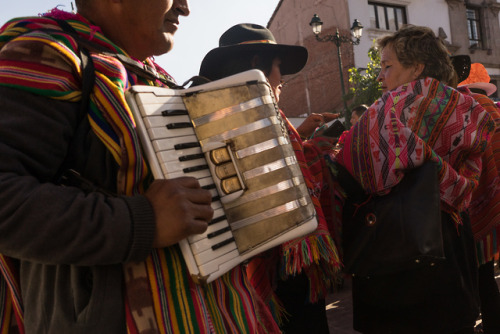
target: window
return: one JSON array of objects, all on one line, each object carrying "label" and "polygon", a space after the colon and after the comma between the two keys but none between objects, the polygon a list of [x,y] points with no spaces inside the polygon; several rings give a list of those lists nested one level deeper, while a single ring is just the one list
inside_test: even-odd
[{"label": "window", "polygon": [[481,21],[480,12],[478,8],[471,7],[467,7],[466,12],[468,28],[469,45],[471,48],[482,49],[483,47],[482,42],[481,25]]},{"label": "window", "polygon": [[384,30],[397,31],[403,25],[407,23],[405,7],[372,2],[369,2],[370,10],[370,23],[371,27]]}]

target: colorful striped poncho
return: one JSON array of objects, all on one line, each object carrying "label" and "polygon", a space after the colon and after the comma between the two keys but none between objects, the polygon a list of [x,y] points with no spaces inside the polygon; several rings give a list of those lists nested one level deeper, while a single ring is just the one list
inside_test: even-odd
[{"label": "colorful striped poncho", "polygon": [[458,87],[460,91],[473,97],[490,115],[495,123],[495,132],[493,133],[491,142],[487,147],[482,157],[482,170],[478,187],[473,193],[471,205],[469,211],[472,229],[476,243],[477,254],[479,264],[483,264],[498,258],[500,249],[500,109],[491,99],[484,95],[471,92],[466,86]]},{"label": "colorful striped poncho", "polygon": [[385,194],[402,179],[404,170],[418,167],[426,160],[430,159],[439,163],[440,193],[442,209],[452,215],[457,223],[460,223],[459,213],[469,207],[473,190],[477,187],[481,170],[481,157],[486,148],[494,129],[494,123],[489,115],[472,97],[464,95],[432,78],[427,78],[405,84],[386,94],[372,105],[346,136],[344,147],[334,158],[347,169],[363,187],[368,194]]},{"label": "colorful striped poncho", "polygon": [[[157,249],[142,263],[124,265],[125,280],[127,288],[126,298],[127,326],[129,333],[262,333],[279,331],[276,324],[249,282],[243,268],[239,266],[207,286],[196,285],[191,279],[177,246],[163,249]],[[0,48],[9,47],[35,48],[47,51],[51,57],[51,62],[44,62],[41,56],[29,62],[13,59],[0,62],[0,85],[23,90],[54,99],[78,103],[81,99],[81,70],[79,57],[75,52],[78,48],[75,39],[64,32],[51,17],[63,19],[77,31],[80,37],[114,53],[128,55],[105,37],[98,27],[93,26],[84,18],[79,15],[53,10],[42,17],[24,18],[9,21],[0,31]],[[93,130],[109,150],[120,167],[117,193],[130,196],[142,193],[151,179],[146,162],[142,156],[132,114],[125,100],[124,93],[133,84],[164,85],[163,81],[146,79],[127,70],[117,58],[90,50],[94,64],[96,79],[87,116]],[[8,263],[10,259],[3,257],[0,266],[4,271],[0,277],[0,334],[8,333],[13,308],[18,319],[19,330],[23,332],[23,321],[22,302],[17,284],[16,267]],[[146,63],[164,78],[169,76],[149,58]],[[43,29],[54,30],[49,33]],[[145,66],[139,62],[137,66]]]}]

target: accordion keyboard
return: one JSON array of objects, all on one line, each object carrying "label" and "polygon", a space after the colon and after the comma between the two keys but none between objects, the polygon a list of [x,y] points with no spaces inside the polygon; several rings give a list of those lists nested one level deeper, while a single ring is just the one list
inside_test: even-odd
[{"label": "accordion keyboard", "polygon": [[[149,102],[147,95],[140,97],[144,112],[143,121],[154,151],[149,154],[153,158],[148,160],[156,178],[174,178],[184,176],[190,176],[196,178],[204,189],[208,189],[212,194],[212,207],[214,211],[214,216],[206,232],[202,234],[190,236],[188,240],[195,261],[201,272],[210,272],[210,267],[217,268],[230,259],[238,256],[239,254],[222,206],[218,192],[207,161],[195,134],[193,126],[180,96],[164,96],[161,100],[161,106],[158,105],[158,99],[155,95]],[[151,162],[156,159],[156,163]]]}]

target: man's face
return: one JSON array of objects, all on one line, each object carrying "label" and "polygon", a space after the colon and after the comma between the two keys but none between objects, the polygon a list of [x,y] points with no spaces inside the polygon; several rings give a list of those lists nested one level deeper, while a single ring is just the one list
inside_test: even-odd
[{"label": "man's face", "polygon": [[271,70],[268,76],[269,83],[271,86],[277,102],[279,101],[279,97],[281,93],[282,86],[281,73],[280,69],[281,61],[279,58],[274,58],[273,61],[272,65]]},{"label": "man's face", "polygon": [[351,127],[355,125],[359,119],[359,116],[354,112],[352,112],[350,120],[351,126]]},{"label": "man's face", "polygon": [[174,35],[178,28],[179,24],[179,15],[187,16],[190,12],[188,0],[122,0],[122,11],[121,19],[125,28],[119,31],[121,43],[120,44],[130,55],[141,60],[153,55],[160,55],[168,52],[172,49],[174,40]]}]

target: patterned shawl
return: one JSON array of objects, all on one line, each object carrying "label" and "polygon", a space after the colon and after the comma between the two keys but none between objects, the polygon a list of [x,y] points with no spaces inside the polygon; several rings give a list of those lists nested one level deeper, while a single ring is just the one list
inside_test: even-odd
[{"label": "patterned shawl", "polygon": [[489,115],[472,97],[464,95],[432,78],[427,78],[408,83],[386,94],[372,105],[346,136],[344,147],[336,156],[336,160],[347,168],[369,194],[378,193],[386,193],[402,179],[404,170],[418,167],[426,160],[430,159],[439,163],[440,192],[442,209],[451,214],[457,223],[461,222],[458,213],[466,209],[471,201],[472,192],[477,186],[481,170],[481,157],[486,148],[494,129],[494,123]]},{"label": "patterned shawl", "polygon": [[340,271],[340,260],[338,250],[325,216],[320,198],[324,188],[328,187],[323,175],[326,164],[322,158],[324,151],[328,151],[334,146],[333,139],[327,142],[326,138],[313,140],[303,143],[299,134],[281,111],[282,116],[286,123],[289,136],[313,203],[315,208],[319,227],[313,232],[301,238],[295,239],[285,243],[279,247],[251,260],[247,267],[247,273],[256,290],[269,305],[276,320],[281,323],[284,311],[272,290],[272,283],[276,276],[276,267],[282,280],[289,276],[293,276],[304,271],[309,279],[309,300],[314,303],[320,298],[324,298],[332,287]]},{"label": "patterned shawl", "polygon": [[[249,282],[243,269],[239,266],[206,287],[198,285],[191,280],[178,246],[155,250],[143,263],[125,264],[124,269],[127,292],[126,304],[128,333],[262,333],[279,331],[276,324]],[[75,53],[78,47],[74,39],[63,32],[50,17],[64,19],[76,29],[80,36],[115,53],[126,55],[124,51],[107,39],[97,27],[93,26],[81,16],[54,10],[43,17],[14,19],[0,29],[0,49],[7,45],[11,48],[20,47],[45,51],[56,62],[42,63],[39,56],[20,63],[17,59],[0,62],[0,85],[18,88],[51,98],[77,103],[81,98],[80,84],[81,80],[80,60]],[[114,57],[92,52],[91,56],[95,65],[96,82],[91,97],[88,116],[92,129],[106,146],[120,166],[117,194],[132,195],[142,193],[150,178],[146,162],[142,156],[133,118],[124,96],[124,91],[134,84],[163,85],[160,81],[146,80],[126,70],[122,63]],[[19,294],[15,273],[6,275],[6,280],[0,279],[0,306]],[[6,333],[11,308],[2,307],[0,315],[4,328],[0,327],[0,333]],[[18,297],[14,302],[22,331],[22,302]],[[146,63],[167,77],[165,72],[149,59]],[[38,30],[46,28],[58,30],[49,34]],[[6,293],[6,283],[14,282],[8,285],[10,293]]]},{"label": "patterned shawl", "polygon": [[471,92],[467,87],[463,86],[458,88],[462,93],[470,95],[488,112],[494,121],[496,126],[491,141],[487,147],[482,157],[482,170],[477,189],[473,192],[471,204],[469,210],[473,234],[476,241],[477,254],[479,264],[483,264],[498,258],[500,249],[500,109],[491,99],[484,95]]}]

